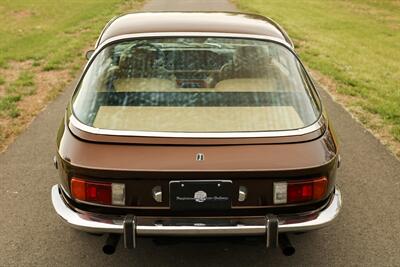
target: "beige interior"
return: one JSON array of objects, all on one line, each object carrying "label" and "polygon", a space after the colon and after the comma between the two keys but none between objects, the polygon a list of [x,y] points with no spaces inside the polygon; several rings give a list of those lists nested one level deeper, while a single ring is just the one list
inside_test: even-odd
[{"label": "beige interior", "polygon": [[228,79],[218,82],[215,86],[216,91],[234,92],[236,91],[255,92],[260,91],[264,92],[277,90],[276,80],[269,79],[253,78],[244,78],[240,79]]},{"label": "beige interior", "polygon": [[141,91],[173,91],[176,87],[176,83],[172,80],[152,78],[134,78],[130,79],[121,79],[114,81],[114,87],[116,92],[120,92]]},{"label": "beige interior", "polygon": [[181,91],[190,92],[228,92],[265,92],[274,91],[278,89],[277,80],[268,79],[254,78],[232,79],[223,80],[217,83],[214,88],[177,88],[175,81],[165,79],[149,78],[132,78],[130,79],[121,79],[114,81],[114,87],[116,92],[177,92]]},{"label": "beige interior", "polygon": [[151,107],[123,106],[101,106],[95,119],[93,126],[99,128],[123,130],[152,131],[206,132],[256,131],[285,130],[290,129],[301,128],[305,126],[293,107],[288,106],[248,107]]}]

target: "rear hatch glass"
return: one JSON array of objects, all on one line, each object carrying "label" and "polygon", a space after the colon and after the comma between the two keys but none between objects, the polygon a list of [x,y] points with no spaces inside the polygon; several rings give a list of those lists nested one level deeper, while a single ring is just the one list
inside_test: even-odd
[{"label": "rear hatch glass", "polygon": [[290,130],[304,128],[316,121],[320,113],[315,97],[305,81],[300,64],[292,52],[282,45],[272,42],[248,39],[228,38],[186,38],[173,38],[139,39],[118,42],[107,46],[97,55],[85,73],[73,100],[73,111],[78,120],[85,124],[96,128],[127,131],[162,132],[256,132]]}]

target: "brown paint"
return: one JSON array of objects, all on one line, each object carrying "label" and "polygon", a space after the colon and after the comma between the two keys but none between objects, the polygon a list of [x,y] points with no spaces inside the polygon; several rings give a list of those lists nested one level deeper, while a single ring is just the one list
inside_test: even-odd
[{"label": "brown paint", "polygon": [[[147,212],[168,215],[181,214],[194,215],[218,215],[218,212],[177,212],[169,210],[168,196],[168,184],[170,180],[195,179],[204,180],[232,179],[235,195],[240,185],[249,188],[247,201],[239,202],[234,198],[231,209],[223,214],[252,215],[268,212],[297,212],[315,208],[324,204],[331,194],[334,188],[338,156],[337,144],[325,114],[321,121],[319,130],[301,136],[264,138],[221,138],[215,139],[154,137],[114,136],[97,135],[85,132],[71,125],[69,119],[72,110],[68,109],[59,129],[57,140],[59,171],[61,182],[68,195],[71,177],[80,177],[92,180],[122,182],[126,184],[127,205],[131,208],[115,208],[99,207],[77,203],[67,197],[68,201],[80,208],[99,212],[143,214]],[[116,20],[102,35],[101,42],[116,35],[139,32],[188,31],[262,34],[284,39],[283,33],[267,20],[257,16],[228,13],[174,13],[164,12],[126,15]],[[275,181],[310,178],[324,176],[329,180],[328,191],[323,201],[291,205],[274,206],[272,202],[272,188]],[[151,190],[156,184],[163,188],[163,203],[157,203],[152,199]],[[196,153],[202,153],[206,156],[203,161],[196,161]]]}]

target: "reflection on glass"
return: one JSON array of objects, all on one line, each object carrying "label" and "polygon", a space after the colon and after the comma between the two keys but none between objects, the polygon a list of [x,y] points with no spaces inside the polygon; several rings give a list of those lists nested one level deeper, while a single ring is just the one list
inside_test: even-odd
[{"label": "reflection on glass", "polygon": [[124,41],[106,47],[96,57],[86,73],[74,98],[73,112],[82,123],[98,128],[120,130],[170,132],[236,132],[286,130],[302,128],[315,122],[320,112],[304,79],[298,60],[288,49],[276,43],[256,40],[231,38],[159,38]]}]

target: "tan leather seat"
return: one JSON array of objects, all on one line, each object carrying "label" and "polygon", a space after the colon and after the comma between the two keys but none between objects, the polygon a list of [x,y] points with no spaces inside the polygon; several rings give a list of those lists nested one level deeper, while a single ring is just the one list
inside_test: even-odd
[{"label": "tan leather seat", "polygon": [[248,78],[240,78],[238,79],[229,79],[218,82],[215,86],[216,91],[222,91],[233,92],[237,91],[252,92],[259,92],[257,91],[265,92],[278,90],[277,89],[275,80],[268,79]]},{"label": "tan leather seat", "polygon": [[170,91],[176,88],[176,83],[172,80],[153,78],[132,78],[130,79],[120,79],[114,81],[114,90],[117,92],[121,92],[144,91],[150,91],[154,92],[163,91]]}]

